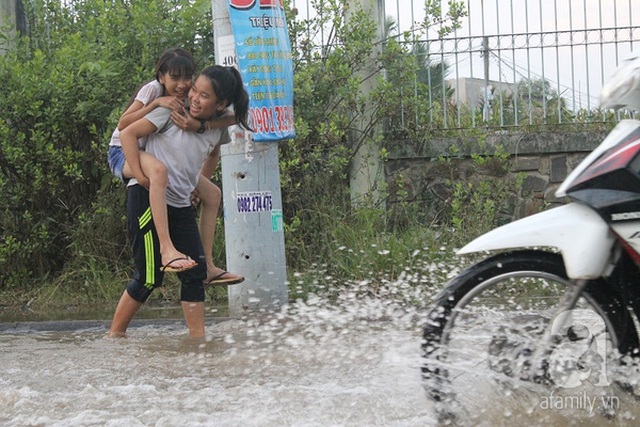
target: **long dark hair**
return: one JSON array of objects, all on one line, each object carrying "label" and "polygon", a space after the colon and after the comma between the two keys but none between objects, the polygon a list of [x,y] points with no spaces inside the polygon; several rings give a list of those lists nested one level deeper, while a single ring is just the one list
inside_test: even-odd
[{"label": "long dark hair", "polygon": [[[155,79],[159,81],[161,75],[168,73],[170,76],[179,78],[184,77],[191,78],[195,72],[195,62],[191,53],[184,49],[179,47],[174,47],[165,50],[156,63],[155,68]],[[142,87],[149,83],[149,81],[138,86],[133,93],[128,103],[126,108],[129,108],[135,100],[136,96]]]},{"label": "long dark hair", "polygon": [[155,67],[156,75],[156,80],[160,80],[160,75],[168,73],[173,77],[181,77],[192,78],[195,72],[195,62],[191,53],[180,47],[176,47],[165,50],[157,62]]},{"label": "long dark hair", "polygon": [[236,122],[246,129],[251,130],[251,128],[248,124],[249,102],[249,97],[244,87],[240,73],[235,67],[225,67],[218,65],[214,65],[206,68],[200,72],[200,75],[207,76],[216,95],[219,100],[224,100],[233,105]]}]

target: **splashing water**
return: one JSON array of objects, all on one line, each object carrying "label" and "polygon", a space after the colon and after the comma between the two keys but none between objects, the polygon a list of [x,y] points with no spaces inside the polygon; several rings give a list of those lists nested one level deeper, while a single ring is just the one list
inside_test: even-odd
[{"label": "splashing water", "polygon": [[50,332],[31,329],[8,330],[0,334],[0,362],[2,366],[0,381],[0,425],[47,426],[109,425],[114,426],[336,426],[344,425],[427,426],[436,423],[430,403],[425,397],[420,378],[420,328],[415,324],[416,309],[404,309],[381,300],[344,299],[340,305],[312,297],[305,303],[299,302],[278,313],[264,313],[242,319],[209,319],[205,341],[189,339],[182,321],[158,322],[131,328],[127,339],[103,339],[108,323],[101,323],[85,329]]},{"label": "splashing water", "polygon": [[[388,282],[372,296],[365,281],[328,298],[312,296],[275,313],[256,313],[241,319],[209,318],[206,340],[189,340],[182,320],[155,320],[130,328],[128,339],[103,339],[109,322],[71,323],[56,331],[42,330],[34,324],[0,328],[0,425],[25,426],[258,426],[392,426],[403,427],[439,425],[437,405],[428,399],[421,378],[421,334],[428,307],[419,307],[407,301],[431,301],[434,295],[413,285],[425,279],[403,274],[397,282]],[[476,390],[474,406],[485,408],[471,417],[474,425],[512,425],[523,420],[530,425],[634,425],[640,412],[633,399],[619,394],[596,398],[618,398],[607,402],[618,406],[616,417],[609,419],[593,409],[596,396],[572,389],[563,396],[544,390],[526,397],[517,391],[507,392],[492,383],[467,385]]]}]

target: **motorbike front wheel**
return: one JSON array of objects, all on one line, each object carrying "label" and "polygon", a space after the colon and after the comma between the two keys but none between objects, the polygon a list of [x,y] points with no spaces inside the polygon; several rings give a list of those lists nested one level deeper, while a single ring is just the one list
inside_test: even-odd
[{"label": "motorbike front wheel", "polygon": [[[547,387],[570,389],[583,385],[606,386],[610,382],[605,365],[612,353],[627,353],[639,347],[636,329],[624,302],[604,280],[591,281],[586,286],[573,309],[562,312],[558,307],[568,287],[576,285],[567,278],[561,255],[537,250],[524,250],[497,254],[467,269],[449,283],[436,300],[424,330],[422,370],[426,389],[435,401],[454,401],[458,404],[475,406],[486,411],[486,395],[496,392],[496,384],[505,385],[511,390],[517,389]],[[551,335],[545,345],[543,337],[550,329]]]}]

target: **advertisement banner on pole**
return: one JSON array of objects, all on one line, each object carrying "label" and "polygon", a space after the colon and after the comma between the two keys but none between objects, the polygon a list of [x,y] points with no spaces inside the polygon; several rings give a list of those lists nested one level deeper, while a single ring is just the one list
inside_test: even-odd
[{"label": "advertisement banner on pole", "polygon": [[290,45],[282,0],[229,0],[229,12],[235,44],[237,63],[250,99],[250,119],[254,132],[254,140],[258,142],[276,141],[295,137],[293,113],[293,71]]}]

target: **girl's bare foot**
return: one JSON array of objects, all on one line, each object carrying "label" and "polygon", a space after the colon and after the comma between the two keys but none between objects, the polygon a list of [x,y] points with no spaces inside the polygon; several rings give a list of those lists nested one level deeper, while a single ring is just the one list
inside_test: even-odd
[{"label": "girl's bare foot", "polygon": [[170,251],[172,252],[162,253],[162,266],[161,270],[165,272],[179,272],[187,270],[196,266],[197,264],[194,260],[178,251]]},{"label": "girl's bare foot", "polygon": [[245,279],[243,276],[236,274],[228,272],[220,268],[215,267],[207,270],[207,277],[204,282],[205,285],[216,286],[224,286],[236,284],[243,282]]},{"label": "girl's bare foot", "polygon": [[105,334],[104,338],[127,338],[126,333],[122,332],[119,332],[109,331]]}]

